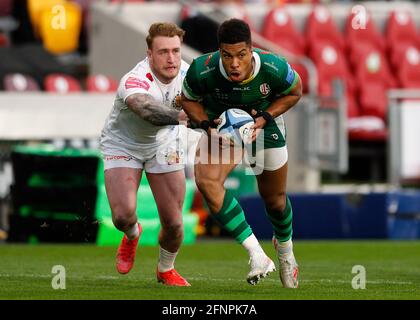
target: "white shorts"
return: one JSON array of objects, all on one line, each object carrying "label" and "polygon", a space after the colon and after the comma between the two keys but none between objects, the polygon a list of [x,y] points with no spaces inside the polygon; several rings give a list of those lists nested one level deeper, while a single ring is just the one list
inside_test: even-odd
[{"label": "white shorts", "polygon": [[250,166],[256,175],[261,174],[263,170],[270,171],[274,171],[282,167],[287,163],[288,159],[288,155],[287,146],[279,148],[271,148],[260,150],[257,152],[255,157],[250,158],[248,155],[244,157],[246,161],[244,161],[246,166]]},{"label": "white shorts", "polygon": [[152,146],[149,148],[141,147],[145,154],[150,155],[146,157],[142,157],[137,153],[131,152],[130,149],[118,144],[109,141],[101,146],[104,163],[104,170],[120,167],[125,167],[139,169],[143,169],[149,173],[163,173],[176,171],[184,169],[187,161],[191,161],[191,154],[195,153],[198,138],[197,133],[181,125],[178,130],[171,131],[166,134],[160,135],[157,137],[158,146]]}]

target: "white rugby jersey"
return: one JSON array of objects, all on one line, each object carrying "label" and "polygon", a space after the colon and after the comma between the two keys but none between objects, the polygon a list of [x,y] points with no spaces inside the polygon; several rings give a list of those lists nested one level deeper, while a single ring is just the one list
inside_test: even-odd
[{"label": "white rugby jersey", "polygon": [[110,144],[114,145],[116,144],[128,150],[133,151],[134,155],[138,154],[144,157],[148,157],[147,151],[152,152],[157,146],[162,139],[156,139],[158,131],[161,131],[159,135],[172,129],[174,125],[160,126],[156,126],[146,121],[129,109],[125,102],[130,95],[138,93],[143,94],[148,94],[168,108],[176,108],[176,97],[181,94],[183,80],[188,70],[189,66],[185,61],[181,60],[181,65],[180,70],[176,78],[169,84],[164,84],[160,82],[150,69],[148,58],[145,58],[121,79],[112,110],[107,119],[101,135],[101,146],[105,147]]}]

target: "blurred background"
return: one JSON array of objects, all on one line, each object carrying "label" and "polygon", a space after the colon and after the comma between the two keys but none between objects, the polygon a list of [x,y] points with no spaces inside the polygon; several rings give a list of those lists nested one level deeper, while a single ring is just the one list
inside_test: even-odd
[{"label": "blurred background", "polygon": [[[175,22],[186,31],[182,55],[188,63],[201,54],[217,50],[216,31],[221,21],[233,17],[245,19],[252,27],[254,46],[270,50],[286,57],[300,75],[304,85],[304,98],[285,115],[288,131],[289,165],[288,190],[294,209],[294,239],[419,239],[420,234],[420,3],[413,1],[255,1],[23,0],[0,0],[0,241],[29,243],[60,242],[96,243],[101,246],[118,245],[122,235],[114,228],[104,186],[102,161],[98,149],[100,131],[111,108],[119,79],[145,56],[147,31],[151,23],[159,21]],[[257,192],[255,178],[246,174],[245,168],[237,167],[225,183],[238,198],[257,237],[270,240],[272,232]],[[226,236],[210,216],[188,168],[187,194],[184,206],[185,244],[190,244],[201,238],[216,238]],[[142,245],[156,245],[159,228],[157,210],[146,179],[142,179],[138,197],[138,215],[144,229]]]}]

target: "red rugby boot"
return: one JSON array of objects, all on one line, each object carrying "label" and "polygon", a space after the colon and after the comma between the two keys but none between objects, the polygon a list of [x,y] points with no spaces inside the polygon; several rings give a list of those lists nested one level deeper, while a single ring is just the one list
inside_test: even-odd
[{"label": "red rugby boot", "polygon": [[157,281],[169,286],[190,286],[190,284],[174,269],[164,272],[159,272],[158,268],[157,271]]},{"label": "red rugby boot", "polygon": [[119,247],[117,252],[116,263],[116,267],[118,272],[122,274],[127,274],[132,268],[134,264],[138,242],[140,238],[142,232],[142,228],[140,223],[138,223],[139,232],[139,236],[133,240],[129,240],[125,234]]}]

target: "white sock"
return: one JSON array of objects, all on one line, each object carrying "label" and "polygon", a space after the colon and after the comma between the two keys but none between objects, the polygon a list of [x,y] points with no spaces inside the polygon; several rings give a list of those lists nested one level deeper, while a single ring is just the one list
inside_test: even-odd
[{"label": "white sock", "polygon": [[290,239],[285,242],[279,242],[277,239],[278,245],[278,254],[282,255],[286,255],[292,253],[293,248],[293,244],[291,239]]},{"label": "white sock", "polygon": [[158,268],[159,272],[165,272],[170,270],[174,268],[174,264],[176,256],[177,256],[178,252],[172,253],[160,247],[159,257]]},{"label": "white sock", "polygon": [[249,237],[242,242],[242,245],[245,247],[249,254],[251,256],[255,254],[265,254],[257,239],[254,234],[251,234]]},{"label": "white sock", "polygon": [[139,235],[139,228],[137,223],[136,223],[128,230],[125,233],[127,237],[130,241],[136,239]]}]

